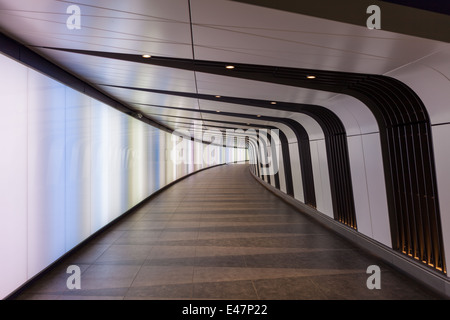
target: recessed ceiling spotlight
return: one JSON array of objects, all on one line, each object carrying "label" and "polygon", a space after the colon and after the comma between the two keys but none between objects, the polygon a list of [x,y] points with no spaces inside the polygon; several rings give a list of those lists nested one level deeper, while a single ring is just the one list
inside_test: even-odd
[{"label": "recessed ceiling spotlight", "polygon": [[273,105],[277,104],[277,102],[273,101],[270,103]]},{"label": "recessed ceiling spotlight", "polygon": [[307,78],[310,79],[314,79],[317,77],[313,75],[308,75]]},{"label": "recessed ceiling spotlight", "polygon": [[151,55],[147,54],[142,55],[143,58],[151,58]]},{"label": "recessed ceiling spotlight", "polygon": [[232,65],[227,65],[226,68],[229,69],[233,69],[236,67]]},{"label": "recessed ceiling spotlight", "polygon": [[257,117],[261,117],[261,115],[257,115]]},{"label": "recessed ceiling spotlight", "polygon": [[215,112],[219,113],[222,111],[218,110]]},{"label": "recessed ceiling spotlight", "polygon": [[219,95],[214,96],[217,98],[218,98],[222,97]]}]

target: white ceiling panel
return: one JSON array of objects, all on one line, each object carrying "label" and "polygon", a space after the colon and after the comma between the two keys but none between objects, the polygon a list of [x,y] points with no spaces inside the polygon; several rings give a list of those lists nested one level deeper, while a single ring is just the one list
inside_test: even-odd
[{"label": "white ceiling panel", "polygon": [[444,48],[447,44],[425,39],[379,30],[370,30],[364,27],[255,6],[228,1],[214,0],[193,0],[192,4],[195,53],[196,59],[213,60],[292,67],[381,74]]},{"label": "white ceiling panel", "polygon": [[335,96],[337,94],[329,92],[276,84],[256,81],[222,76],[202,73],[197,73],[196,75],[199,93],[226,96],[236,97],[257,99],[269,101],[290,102],[308,104],[320,104]]},{"label": "white ceiling panel", "polygon": [[126,61],[116,60],[67,52],[45,49],[41,50],[60,65],[66,65],[78,76],[87,80],[94,85],[110,85],[143,88],[161,89],[175,91],[191,92],[196,90],[196,86],[194,73],[195,72],[136,63]]},{"label": "white ceiling panel", "polygon": [[[73,1],[55,0],[0,0],[0,29],[62,67],[132,108],[173,128],[176,121],[192,123],[196,119],[229,119],[220,113],[199,113],[194,110],[224,111],[300,119],[308,127],[306,117],[277,109],[275,104],[271,109],[224,103],[178,96],[176,92],[243,98],[323,106],[331,109],[341,118],[351,134],[376,131],[375,119],[353,98],[335,93],[192,71],[141,63],[43,48],[48,47],[141,55],[146,54],[170,59],[203,60],[259,65],[376,74],[400,74],[395,70],[408,70],[407,75],[415,76],[424,68],[435,70],[448,80],[450,73],[448,61],[450,47],[448,43],[380,30],[370,30],[366,27],[226,0],[77,0]],[[81,12],[80,29],[69,29],[67,22],[72,15],[66,10],[73,5],[77,5]],[[165,90],[166,94],[116,88],[111,86],[118,86],[157,90]],[[243,118],[239,121],[246,123],[249,119]]]},{"label": "white ceiling panel", "polygon": [[[34,1],[30,0],[0,0],[0,17],[2,26],[26,43],[33,46],[44,46],[106,51],[160,55],[192,58],[191,39],[188,5],[187,1],[169,0],[133,0],[121,1],[101,0],[91,1],[87,0],[71,1],[45,0]],[[80,29],[69,29],[67,23],[73,13],[66,10],[72,5],[76,5],[81,9]]]}]

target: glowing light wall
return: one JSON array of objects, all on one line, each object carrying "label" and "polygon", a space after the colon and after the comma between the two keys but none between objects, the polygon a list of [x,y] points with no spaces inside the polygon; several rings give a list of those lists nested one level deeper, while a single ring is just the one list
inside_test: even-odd
[{"label": "glowing light wall", "polygon": [[20,285],[27,279],[27,205],[26,199],[28,170],[27,165],[28,138],[27,129],[27,96],[19,92],[18,88],[26,88],[27,80],[27,71],[25,67],[18,66],[14,61],[6,59],[0,56],[2,74],[15,76],[0,77],[1,105],[5,111],[0,118],[0,146],[2,154],[0,161],[1,178],[0,183],[0,201],[1,205],[0,212],[0,252],[1,256],[0,271],[1,281],[0,286],[0,296],[3,297]]},{"label": "glowing light wall", "polygon": [[185,175],[208,166],[226,162],[228,148],[219,148],[214,152],[219,152],[218,161],[211,162],[209,153],[203,157],[209,145],[189,141],[187,153],[188,164],[170,158],[173,144],[171,134],[160,130],[122,113],[96,100],[70,88],[5,56],[0,55],[0,103],[2,110],[0,121],[0,146],[2,153],[0,161],[0,298],[6,297],[56,260],[94,233],[164,186]]}]

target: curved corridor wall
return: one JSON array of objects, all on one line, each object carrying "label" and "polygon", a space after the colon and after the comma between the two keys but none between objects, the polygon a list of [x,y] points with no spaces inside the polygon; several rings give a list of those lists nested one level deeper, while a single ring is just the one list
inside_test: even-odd
[{"label": "curved corridor wall", "polygon": [[0,298],[6,297],[84,240],[158,190],[181,177],[208,166],[232,161],[245,160],[245,153],[223,147],[215,148],[220,152],[213,154],[208,151],[208,145],[200,142],[189,141],[187,151],[182,162],[175,148],[177,142],[172,134],[153,127],[67,86],[18,62],[0,54],[0,67],[3,75],[0,79],[0,102],[2,109],[0,120],[0,144],[2,155],[0,162],[0,207]]}]

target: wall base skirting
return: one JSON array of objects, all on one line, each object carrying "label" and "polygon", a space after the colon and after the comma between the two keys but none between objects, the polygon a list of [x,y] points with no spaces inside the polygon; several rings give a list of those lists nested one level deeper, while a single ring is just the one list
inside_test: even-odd
[{"label": "wall base skirting", "polygon": [[373,255],[381,259],[394,268],[407,275],[440,294],[446,298],[450,299],[450,279],[444,275],[434,271],[380,243],[350,228],[315,209],[288,195],[281,191],[255,175],[251,170],[249,170],[252,175],[259,183],[284,201],[303,213],[314,219],[321,224]]}]

